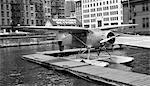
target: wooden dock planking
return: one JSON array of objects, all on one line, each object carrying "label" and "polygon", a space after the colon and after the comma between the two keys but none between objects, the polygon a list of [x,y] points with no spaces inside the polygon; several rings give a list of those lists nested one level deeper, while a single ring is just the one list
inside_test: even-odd
[{"label": "wooden dock planking", "polygon": [[[45,62],[49,67],[52,66],[53,66],[53,68],[64,70],[72,73],[80,73],[81,75],[83,74],[92,78],[95,79],[96,76],[96,80],[103,81],[100,79],[106,79],[106,83],[108,79],[109,80],[113,82],[121,84],[120,83],[127,85],[140,86],[149,86],[150,84],[150,76],[148,75],[136,73],[130,72],[114,69],[103,67],[97,66],[93,66],[86,63],[79,62],[73,61],[65,58],[55,57],[41,54],[37,53],[39,54],[24,55],[23,57],[27,59],[28,60],[41,64],[42,63],[44,64]],[[39,63],[40,61],[41,63]]]},{"label": "wooden dock planking", "polygon": [[150,86],[150,80],[149,82],[150,76],[149,76],[141,79],[139,79],[137,80],[130,83],[136,84],[134,85],[138,86]]},{"label": "wooden dock planking", "polygon": [[[145,82],[144,83],[150,82],[150,77],[146,75],[142,74],[141,74],[130,72],[123,71],[114,69],[107,68],[103,67],[93,66],[83,66],[85,67],[72,68],[71,70],[80,72],[92,75],[93,76],[103,77],[104,78],[118,82],[124,83],[137,86],[141,86],[142,85],[138,85],[135,81],[137,81],[137,82],[146,78],[147,78],[147,81]],[[147,86],[150,84],[148,83],[147,85]]]},{"label": "wooden dock planking", "polygon": [[58,59],[56,57],[43,55],[41,54],[31,54],[29,55],[25,55],[22,57],[29,60],[33,60],[43,62],[50,60]]},{"label": "wooden dock planking", "polygon": [[88,66],[89,64],[81,62],[72,61],[70,60],[71,61],[60,62],[52,63],[50,64],[56,65],[61,67],[74,68],[75,67]]}]

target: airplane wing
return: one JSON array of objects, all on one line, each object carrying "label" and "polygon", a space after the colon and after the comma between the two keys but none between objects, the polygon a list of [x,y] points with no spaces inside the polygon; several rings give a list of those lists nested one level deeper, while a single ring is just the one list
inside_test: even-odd
[{"label": "airplane wing", "polygon": [[98,29],[105,30],[109,30],[121,28],[128,27],[137,26],[139,24],[121,24],[123,25],[118,25],[106,26],[98,28]]},{"label": "airplane wing", "polygon": [[148,36],[135,36],[123,37],[119,36],[121,37],[116,37],[116,41],[115,44],[120,44],[132,46],[144,48],[150,48],[150,37]]},{"label": "airplane wing", "polygon": [[29,31],[30,30],[53,30],[58,31],[71,32],[77,32],[85,31],[89,32],[87,31],[92,32],[92,30],[85,28],[81,27],[69,26],[19,26],[14,28],[16,28],[16,29]]}]

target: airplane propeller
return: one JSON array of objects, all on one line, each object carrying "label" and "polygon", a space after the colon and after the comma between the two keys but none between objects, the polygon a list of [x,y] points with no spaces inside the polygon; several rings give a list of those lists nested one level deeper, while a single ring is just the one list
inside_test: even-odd
[{"label": "airplane propeller", "polygon": [[101,44],[107,42],[112,39],[117,37],[118,36],[120,35],[115,35],[117,36],[114,36],[104,39],[99,42]]}]

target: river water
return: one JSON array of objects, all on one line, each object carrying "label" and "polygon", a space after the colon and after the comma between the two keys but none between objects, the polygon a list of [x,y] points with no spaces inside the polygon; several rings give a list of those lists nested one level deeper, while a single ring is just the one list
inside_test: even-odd
[{"label": "river water", "polygon": [[[14,47],[4,48],[0,48],[0,86],[88,86],[110,86],[110,85],[102,83],[92,82],[84,80],[73,75],[65,72],[52,70],[47,68],[25,60],[21,59],[22,55],[32,54],[38,52],[46,51],[49,50],[53,50],[57,49],[56,47],[49,44],[50,45],[40,45],[30,46]],[[126,71],[131,71],[139,73],[148,74],[150,74],[150,49],[146,49],[129,47],[125,47],[124,49],[119,49],[112,51],[111,50],[111,54],[119,55],[130,56],[134,57],[135,59],[134,61],[126,65],[111,64],[109,67]]]}]

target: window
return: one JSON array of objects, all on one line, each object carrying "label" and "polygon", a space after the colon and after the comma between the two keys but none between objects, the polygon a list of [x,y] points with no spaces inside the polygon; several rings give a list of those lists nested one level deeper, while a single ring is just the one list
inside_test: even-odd
[{"label": "window", "polygon": [[149,11],[149,7],[147,2],[146,5],[146,11]]},{"label": "window", "polygon": [[95,8],[90,10],[92,11],[90,12],[95,12]]},{"label": "window", "polygon": [[109,12],[104,12],[103,14],[104,16],[108,16],[109,14]]},{"label": "window", "polygon": [[34,20],[31,20],[31,24],[33,25],[34,24]]},{"label": "window", "polygon": [[101,6],[100,8],[97,8],[97,11],[102,11],[102,10]]},{"label": "window", "polygon": [[109,21],[109,18],[104,18],[104,21]]},{"label": "window", "polygon": [[34,13],[31,13],[31,17],[34,17]]},{"label": "window", "polygon": [[132,21],[133,21],[133,24],[137,23],[136,22],[134,18]]},{"label": "window", "polygon": [[9,17],[9,12],[7,12],[7,17]]},{"label": "window", "polygon": [[116,23],[111,23],[111,25],[118,25],[117,21]]},{"label": "window", "polygon": [[9,9],[9,5],[7,3],[6,8],[8,11]]},{"label": "window", "polygon": [[26,13],[26,17],[28,17],[29,16],[27,11]]},{"label": "window", "polygon": [[52,12],[51,11],[50,7],[49,9],[48,7],[48,13]]},{"label": "window", "polygon": [[1,11],[1,16],[4,17],[4,11]]},{"label": "window", "polygon": [[142,19],[143,21],[143,28],[149,28],[149,18],[147,17]]},{"label": "window", "polygon": [[95,3],[93,5],[95,8]]},{"label": "window", "polygon": [[143,8],[142,6],[143,10],[144,11],[149,11],[148,3],[143,3]]},{"label": "window", "polygon": [[31,7],[32,12],[33,11],[33,7]]},{"label": "window", "polygon": [[91,19],[91,22],[95,22],[97,20],[95,19]]},{"label": "window", "polygon": [[91,21],[87,19],[88,20],[84,20],[84,23],[89,23]]},{"label": "window", "polygon": [[10,25],[10,19],[7,19],[7,25]]},{"label": "window", "polygon": [[100,21],[102,20],[98,21],[98,27],[101,27],[102,25],[102,21]]},{"label": "window", "polygon": [[118,0],[116,0],[116,3],[118,3]]},{"label": "window", "polygon": [[91,14],[91,17],[95,17],[95,14]]},{"label": "window", "polygon": [[102,13],[97,13],[97,16],[102,16]]},{"label": "window", "polygon": [[36,25],[38,25],[39,24],[37,19],[36,21]]},{"label": "window", "polygon": [[110,20],[113,21],[118,20],[118,17],[111,17]]},{"label": "window", "polygon": [[100,4],[101,5],[102,5],[101,1]]},{"label": "window", "polygon": [[28,11],[28,6],[26,6],[26,11]]},{"label": "window", "polygon": [[4,6],[5,5],[1,4],[1,10],[4,10]]},{"label": "window", "polygon": [[104,27],[105,26],[109,25],[109,23],[104,23]]},{"label": "window", "polygon": [[107,3],[108,4],[109,4],[108,0]]},{"label": "window", "polygon": [[5,19],[2,19],[2,25],[5,25]]},{"label": "window", "polygon": [[89,18],[89,14],[85,15],[82,16],[85,18]]},{"label": "window", "polygon": [[113,3],[115,3],[115,0],[113,0]]},{"label": "window", "polygon": [[93,24],[92,23],[91,28],[96,28],[96,26],[97,25]]},{"label": "window", "polygon": [[146,18],[146,26],[148,29],[149,25],[149,18]]},{"label": "window", "polygon": [[105,5],[105,2],[103,2],[103,5]]},{"label": "window", "polygon": [[29,23],[29,19],[27,19],[27,26]]},{"label": "window", "polygon": [[145,28],[145,18],[141,19],[143,20],[143,28]]}]

